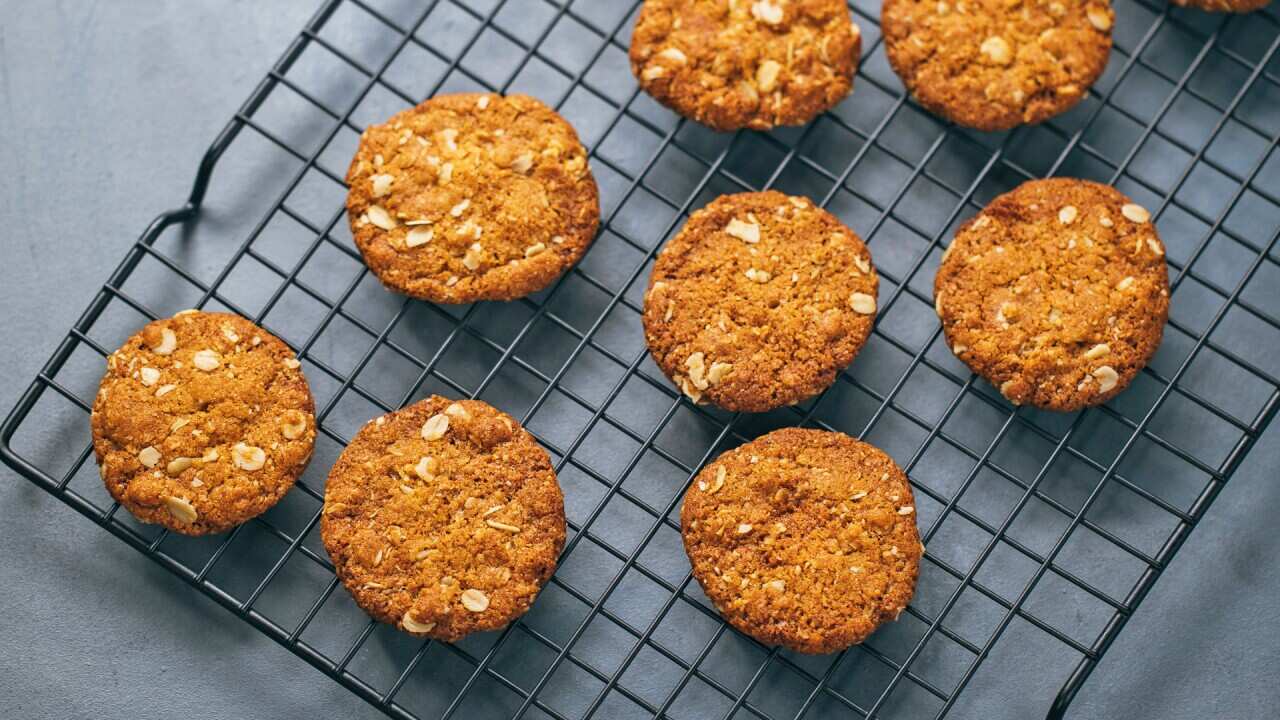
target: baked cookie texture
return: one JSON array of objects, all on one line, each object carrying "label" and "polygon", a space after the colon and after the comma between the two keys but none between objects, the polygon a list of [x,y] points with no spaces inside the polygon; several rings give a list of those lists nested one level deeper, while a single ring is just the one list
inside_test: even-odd
[{"label": "baked cookie texture", "polygon": [[1114,15],[1108,0],[885,0],[882,10],[882,29],[888,61],[912,94],[926,108],[961,125],[987,131],[1006,130],[1022,124],[1039,123],[1077,105],[1104,70],[1109,56]]},{"label": "baked cookie texture", "polygon": [[684,116],[721,131],[743,128],[766,130],[782,125],[802,125],[849,95],[860,52],[861,37],[843,0],[646,0],[639,13],[630,47],[631,67],[642,88],[663,104]]},{"label": "baked cookie texture", "polygon": [[339,577],[361,608],[377,619],[412,634],[452,642],[474,632],[501,628],[527,611],[544,583],[552,576],[566,533],[563,497],[548,455],[514,419],[483,402],[432,397],[368,422],[356,435],[332,468],[327,484],[321,526],[322,539]]},{"label": "baked cookie texture", "polygon": [[686,494],[681,514],[682,536],[696,579],[730,625],[768,645],[781,645],[803,653],[830,653],[861,642],[883,623],[897,618],[913,595],[923,550],[915,522],[914,500],[906,476],[885,452],[841,433],[785,427],[721,455],[701,471]]},{"label": "baked cookie texture", "polygon": [[370,270],[391,290],[433,302],[450,303],[516,299],[546,287],[581,258],[594,238],[599,220],[598,189],[587,163],[587,154],[572,127],[552,109],[529,96],[468,93],[434,97],[364,131],[346,178],[350,188],[346,204],[353,238]]},{"label": "baked cookie texture", "polygon": [[93,446],[105,486],[111,496],[143,522],[159,524],[179,534],[200,535],[223,532],[268,510],[290,489],[311,458],[316,435],[313,398],[294,353],[279,339],[238,315],[192,310],[147,324],[107,358],[107,368],[90,414]]},{"label": "baked cookie texture", "polygon": [[1181,7],[1188,7],[1210,12],[1239,13],[1249,13],[1263,8],[1270,4],[1271,0],[1170,0],[1175,5]]},{"label": "baked cookie texture", "polygon": [[961,226],[944,256],[935,280],[935,305],[950,349],[976,373],[990,381],[1010,402],[1061,411],[1071,411],[1102,403],[1120,393],[1145,366],[1158,347],[1168,315],[1169,287],[1164,248],[1148,211],[1109,186],[1078,179],[1054,178],[1030,181],[994,199],[984,210]]},{"label": "baked cookie texture", "polygon": [[832,385],[839,371],[850,363],[871,332],[875,317],[878,280],[868,249],[853,231],[807,199],[771,191],[721,196],[695,213],[658,255],[645,298],[642,318],[646,341],[657,364],[684,394],[696,402],[707,400],[731,411],[761,412],[803,401]]}]

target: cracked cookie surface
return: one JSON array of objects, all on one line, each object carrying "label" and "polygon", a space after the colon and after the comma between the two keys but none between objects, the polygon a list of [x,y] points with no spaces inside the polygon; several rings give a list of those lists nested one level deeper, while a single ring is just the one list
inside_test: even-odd
[{"label": "cracked cookie surface", "polygon": [[725,619],[737,629],[769,645],[781,645],[805,653],[831,653],[862,641],[883,623],[897,618],[912,597],[923,551],[916,526],[914,500],[906,476],[885,452],[841,433],[785,427],[721,455],[698,474],[685,496],[681,515],[682,537],[696,578]]},{"label": "cracked cookie surface", "polygon": [[327,485],[321,527],[322,538],[340,579],[360,606],[373,617],[415,635],[453,642],[472,632],[499,629],[526,612],[555,569],[566,531],[563,497],[547,453],[513,418],[482,402],[432,396],[363,425],[332,468]]},{"label": "cracked cookie surface", "polygon": [[860,35],[844,0],[646,0],[638,17],[630,48],[631,69],[647,93],[679,114],[718,130],[752,129],[767,130],[780,125],[802,125],[849,95],[860,52]]},{"label": "cracked cookie surface", "polygon": [[104,483],[112,497],[142,521],[159,524],[181,534],[198,535],[223,532],[268,510],[290,489],[311,458],[316,434],[313,398],[294,353],[277,338],[236,314],[189,311],[148,324],[109,356],[90,419],[94,449]]},{"label": "cracked cookie surface", "polygon": [[659,253],[646,294],[642,319],[647,344],[660,369],[695,403],[704,399],[729,410],[761,412],[803,401],[832,385],[839,371],[850,363],[870,334],[875,318],[878,278],[868,250],[856,233],[807,199],[771,191],[721,196],[695,213]]},{"label": "cracked cookie surface", "polygon": [[962,226],[947,249],[935,280],[935,305],[949,346],[974,372],[990,381],[1009,401],[1063,412],[1103,403],[1122,391],[1147,363],[1159,345],[1168,315],[1169,287],[1164,248],[1148,211],[1111,187],[1084,180],[1055,178],[1028,182],[998,197]]},{"label": "cracked cookie surface", "polygon": [[961,125],[987,131],[1006,130],[1022,124],[1037,124],[1078,104],[1103,71],[1109,57],[1114,14],[1107,0],[885,0],[882,12],[882,27],[888,62],[922,106]]},{"label": "cracked cookie surface", "polygon": [[367,265],[387,288],[421,299],[444,303],[516,299],[545,288],[582,257],[594,238],[599,220],[598,190],[587,164],[587,155],[572,127],[553,110],[530,96],[465,93],[435,97],[365,130],[345,180],[350,187],[346,204],[353,238]]}]

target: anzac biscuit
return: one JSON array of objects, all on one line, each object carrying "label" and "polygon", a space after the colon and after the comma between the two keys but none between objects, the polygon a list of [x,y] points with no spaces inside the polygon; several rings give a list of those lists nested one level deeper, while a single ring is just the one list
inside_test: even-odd
[{"label": "anzac biscuit", "polygon": [[924,107],[961,125],[982,130],[1006,130],[1018,125],[1039,123],[1078,104],[1104,69],[1110,52],[1114,14],[1107,0],[884,0],[882,22],[887,58],[906,86]]},{"label": "anzac biscuit", "polygon": [[638,17],[630,48],[631,69],[642,87],[658,101],[686,117],[721,131],[748,128],[764,131],[779,125],[801,125],[849,95],[860,52],[860,35],[844,0],[646,0]]},{"label": "anzac biscuit", "polygon": [[829,653],[861,642],[883,623],[897,618],[912,597],[923,551],[915,521],[913,496],[905,475],[885,452],[841,433],[785,427],[721,455],[698,474],[685,497],[681,515],[682,535],[695,577],[726,620],[737,629],[767,644],[784,646],[804,653]]},{"label": "anzac biscuit", "polygon": [[458,94],[435,97],[365,130],[346,178],[350,188],[346,204],[354,241],[369,268],[388,288],[417,298],[443,303],[466,303],[481,300],[511,300],[543,289],[581,258],[593,240],[599,221],[598,189],[587,165],[587,154],[570,124],[537,99],[522,95]]},{"label": "anzac biscuit", "polygon": [[563,497],[547,453],[509,416],[478,400],[453,401],[434,396],[365,424],[338,459],[328,478],[321,526],[322,538],[338,576],[362,608],[379,621],[392,624],[412,634],[452,642],[470,633],[503,627],[526,611],[553,572],[566,535]]},{"label": "anzac biscuit", "polygon": [[853,231],[807,199],[772,191],[721,196],[696,213],[658,255],[644,303],[643,322],[647,344],[661,370],[694,402],[707,400],[729,410],[760,412],[799,402],[825,390],[854,358],[871,331],[876,311],[878,280],[868,249]]},{"label": "anzac biscuit", "polygon": [[171,318],[151,322],[110,355],[91,416],[93,444],[104,482],[111,496],[143,522],[157,523],[181,534],[198,535],[223,532],[268,510],[291,488],[311,457],[316,435],[313,398],[294,353],[280,340],[238,315],[188,310]]},{"label": "anzac biscuit", "polygon": [[1168,314],[1169,288],[1164,248],[1148,211],[1109,186],[1083,180],[1054,178],[1031,181],[994,199],[983,211],[961,226],[943,258],[935,280],[935,303],[950,349],[977,374],[987,379],[1010,401],[1064,412],[1102,403],[1121,392],[1145,365],[1158,347]]}]

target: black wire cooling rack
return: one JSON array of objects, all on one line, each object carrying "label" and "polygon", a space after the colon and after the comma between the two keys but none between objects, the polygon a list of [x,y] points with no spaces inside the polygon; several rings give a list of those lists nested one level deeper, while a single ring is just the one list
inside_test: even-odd
[{"label": "black wire cooling rack", "polygon": [[[681,121],[638,92],[625,57],[637,0],[440,0],[429,2],[327,0],[208,149],[186,206],[160,215],[134,244],[2,426],[3,458],[15,469],[384,712],[394,717],[997,717],[984,703],[997,696],[1010,717],[1060,716],[1280,406],[1280,262],[1275,254],[1280,225],[1280,27],[1274,9],[1239,18],[1170,9],[1158,0],[1117,0],[1116,45],[1106,73],[1079,108],[1044,125],[991,136],[945,126],[909,101],[884,61],[874,2],[854,2],[866,49],[853,97],[805,128],[727,135]],[[553,455],[566,495],[571,532],[559,570],[528,615],[510,628],[449,645],[419,641],[368,620],[339,587],[316,533],[325,474],[361,422],[432,392],[483,398],[519,417]],[[383,292],[360,262],[344,222],[342,177],[361,128],[440,90],[529,91],[559,108],[581,132],[602,192],[603,230],[584,261],[545,292],[513,303],[443,308]],[[954,227],[989,199],[1026,178],[1069,174],[1116,184],[1156,216],[1172,269],[1172,315],[1160,352],[1132,387],[1107,406],[1065,416],[1013,408],[950,356],[931,308],[931,278]],[[691,576],[678,534],[678,502],[690,476],[718,452],[775,427],[799,424],[842,430],[886,448],[911,475],[926,552],[916,598],[900,621],[839,656],[809,657],[765,648],[723,625]],[[720,193],[766,187],[811,196],[868,239],[882,278],[877,329],[856,361],[820,399],[762,416],[733,415],[684,402],[646,356],[639,321],[641,296],[655,252],[688,213]],[[317,396],[321,433],[312,467],[280,506],[225,536],[192,540],[138,524],[105,495],[90,459],[87,415],[105,355],[144,322],[190,306],[231,309],[253,319],[295,345]],[[206,204],[211,174],[219,163],[238,180]]]}]

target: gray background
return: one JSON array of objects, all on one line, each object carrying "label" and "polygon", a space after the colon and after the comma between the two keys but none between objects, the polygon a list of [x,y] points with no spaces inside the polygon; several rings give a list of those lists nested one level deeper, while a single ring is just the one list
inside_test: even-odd
[{"label": "gray background", "polygon": [[[0,308],[0,408],[8,409],[131,242],[156,213],[181,201],[203,149],[315,8],[312,0],[267,3],[200,0],[95,3],[0,0]],[[8,469],[0,469],[0,717],[366,717],[374,713],[344,690]],[[1274,718],[1280,695],[1275,676],[1280,660],[1280,538],[1272,518],[1280,498],[1274,470],[1280,466],[1279,430],[1273,425],[1078,697],[1074,718]],[[968,702],[975,717],[1022,717],[1048,698],[1023,698],[1014,686]]]}]

